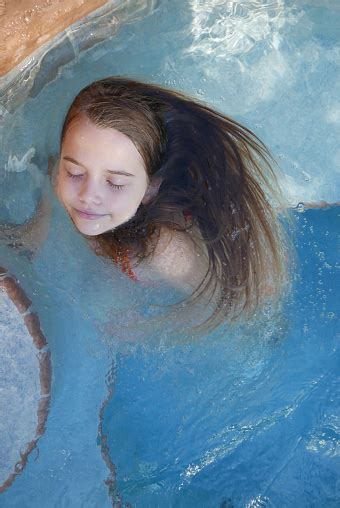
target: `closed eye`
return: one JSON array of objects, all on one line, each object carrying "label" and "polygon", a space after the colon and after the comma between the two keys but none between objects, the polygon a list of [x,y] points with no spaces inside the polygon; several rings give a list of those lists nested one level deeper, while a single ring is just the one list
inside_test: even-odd
[{"label": "closed eye", "polygon": [[[115,189],[116,190],[122,190],[124,186],[125,185],[121,185],[113,184],[111,181],[107,180],[107,182],[111,188]],[[83,176],[83,174],[73,174],[68,171],[66,171],[68,176],[69,177],[73,179],[79,178]]]},{"label": "closed eye", "polygon": [[66,171],[66,172],[68,176],[68,177],[73,178],[78,178],[84,175],[82,174],[73,174],[68,171]]},{"label": "closed eye", "polygon": [[108,180],[107,182],[110,186],[111,187],[116,190],[122,190],[124,186],[125,185],[120,185],[114,184]]},{"label": "closed eye", "polygon": [[[120,190],[124,187],[126,186],[124,185],[118,185],[114,183],[110,182],[110,180],[106,180],[110,187],[114,188],[112,189]],[[66,170],[67,176],[70,178],[79,178],[84,175],[82,174],[84,173],[70,173],[70,172]]]}]

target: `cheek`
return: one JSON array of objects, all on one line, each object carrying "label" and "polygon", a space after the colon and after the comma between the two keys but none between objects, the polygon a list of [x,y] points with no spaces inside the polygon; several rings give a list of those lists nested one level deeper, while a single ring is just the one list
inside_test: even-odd
[{"label": "cheek", "polygon": [[110,202],[110,208],[115,209],[116,211],[120,210],[124,212],[125,211],[135,211],[139,206],[142,200],[144,194],[141,193],[140,189],[132,188],[125,189],[127,190],[113,192],[109,198]]},{"label": "cheek", "polygon": [[143,183],[139,183],[133,190],[131,194],[131,201],[132,205],[136,208],[140,205],[145,194],[147,189],[147,185]]},{"label": "cheek", "polygon": [[128,221],[136,214],[138,208],[141,203],[141,198],[140,198],[134,194],[128,193],[122,193],[117,196],[115,193],[110,204],[107,208],[110,212],[112,214],[112,218],[116,221],[118,225]]},{"label": "cheek", "polygon": [[110,212],[115,215],[119,214],[120,215],[124,215],[133,209],[133,202],[130,197],[126,194],[119,194],[117,193],[113,195],[108,195],[106,198],[106,209]]}]

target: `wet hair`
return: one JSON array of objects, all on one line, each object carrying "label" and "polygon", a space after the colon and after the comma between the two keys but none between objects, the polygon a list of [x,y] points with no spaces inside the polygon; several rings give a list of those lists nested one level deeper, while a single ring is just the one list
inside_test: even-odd
[{"label": "wet hair", "polygon": [[[126,252],[130,252],[136,264],[152,255],[156,244],[155,240],[163,227],[172,230],[197,232],[208,258],[208,270],[204,279],[188,300],[206,295],[213,307],[208,322],[215,323],[227,319],[232,320],[255,310],[268,293],[278,295],[286,278],[285,262],[284,235],[277,212],[277,206],[280,197],[273,168],[273,159],[265,146],[254,133],[231,118],[184,94],[155,85],[121,77],[109,77],[88,85],[76,96],[66,116],[61,135],[61,143],[71,122],[82,113],[99,127],[116,129],[130,138],[142,156],[150,181],[160,177],[161,183],[156,195],[147,203],[142,202],[134,217],[116,229],[96,236],[101,254],[116,260]],[[183,216],[189,216],[191,221],[183,222]]]}]

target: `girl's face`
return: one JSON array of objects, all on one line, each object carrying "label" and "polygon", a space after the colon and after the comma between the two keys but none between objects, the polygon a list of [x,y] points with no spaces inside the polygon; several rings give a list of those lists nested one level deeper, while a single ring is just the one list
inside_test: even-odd
[{"label": "girl's face", "polygon": [[95,236],[117,227],[126,222],[134,216],[146,192],[148,185],[148,178],[142,157],[132,141],[125,135],[115,129],[98,127],[85,116],[81,115],[73,120],[67,129],[62,145],[57,181],[57,193],[62,205],[64,206],[78,230],[85,235]]}]

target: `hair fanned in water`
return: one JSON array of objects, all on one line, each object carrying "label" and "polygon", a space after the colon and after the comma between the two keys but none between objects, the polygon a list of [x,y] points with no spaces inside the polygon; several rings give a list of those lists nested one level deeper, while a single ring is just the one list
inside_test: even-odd
[{"label": "hair fanned in water", "polygon": [[[286,281],[284,235],[277,213],[280,203],[280,195],[272,167],[273,161],[267,149],[254,133],[227,116],[179,92],[121,77],[110,77],[91,84],[82,90],[74,100],[67,114],[62,131],[61,143],[71,122],[80,114],[84,114],[98,127],[113,128],[128,136],[139,150],[150,178],[161,178],[161,183],[158,192],[147,204],[142,203],[132,219],[118,228],[97,237],[103,255],[116,259],[129,250],[138,263],[152,255],[155,244],[151,242],[163,227],[181,231],[191,228],[197,231],[208,256],[209,268],[205,278],[188,300],[193,301],[202,296],[207,296],[212,306],[212,311],[207,324],[212,325],[226,319],[232,320],[255,310],[260,302],[268,296],[275,297]],[[191,217],[190,224],[183,225],[183,214]]]}]

